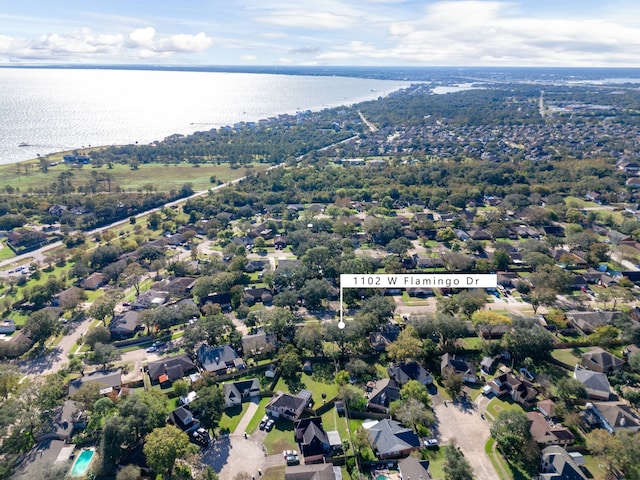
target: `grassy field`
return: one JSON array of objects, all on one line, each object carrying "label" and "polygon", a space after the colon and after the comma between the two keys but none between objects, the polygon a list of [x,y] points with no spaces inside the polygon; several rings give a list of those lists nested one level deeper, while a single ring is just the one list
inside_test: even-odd
[{"label": "grassy field", "polygon": [[232,433],[236,430],[235,429],[246,412],[249,406],[249,402],[244,402],[239,406],[225,409],[219,424],[220,429]]},{"label": "grassy field", "polygon": [[15,253],[7,246],[5,242],[0,242],[0,261],[6,260],[15,257]]},{"label": "grassy field", "polygon": [[[74,174],[71,180],[74,187],[87,185],[92,177],[92,172],[110,176],[112,190],[117,184],[122,190],[135,192],[147,185],[153,185],[157,191],[167,191],[178,188],[187,182],[192,183],[194,190],[205,190],[213,186],[218,182],[227,182],[245,174],[247,168],[231,169],[229,165],[203,164],[196,166],[188,163],[172,164],[141,164],[137,170],[132,170],[128,165],[116,164],[110,169],[105,166],[97,168],[88,165],[83,168],[71,168],[64,164],[48,167],[48,172],[42,172],[37,166],[37,162],[25,162],[18,164],[4,165],[0,166],[0,175],[4,180],[0,185],[3,189],[6,185],[26,191],[55,183],[61,172],[70,171]],[[49,162],[62,161],[62,154],[51,155]],[[267,165],[255,164],[252,168],[256,170],[264,170]],[[24,170],[25,163],[33,165],[27,174]],[[216,183],[211,182],[211,177],[215,178]]]}]

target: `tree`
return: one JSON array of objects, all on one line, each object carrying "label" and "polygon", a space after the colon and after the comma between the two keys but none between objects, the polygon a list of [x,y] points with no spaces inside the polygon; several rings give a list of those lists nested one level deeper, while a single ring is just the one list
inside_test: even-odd
[{"label": "tree", "polygon": [[288,343],[279,353],[277,357],[279,367],[282,373],[282,376],[286,378],[294,378],[299,371],[301,366],[301,360],[295,347]]},{"label": "tree", "polygon": [[499,248],[495,250],[493,258],[493,265],[496,270],[506,270],[511,262],[511,258],[509,254],[504,248]]},{"label": "tree", "polygon": [[480,332],[480,336],[491,338],[494,331],[505,325],[511,325],[512,322],[510,317],[488,310],[480,310],[473,313],[471,319],[476,329]]},{"label": "tree", "polygon": [[168,474],[170,478],[176,460],[197,452],[197,446],[190,443],[188,435],[172,425],[156,428],[146,436],[143,451],[147,459],[149,465],[155,473]]},{"label": "tree", "polygon": [[212,429],[216,427],[221,418],[224,411],[225,405],[224,395],[220,386],[214,384],[200,387],[197,391],[197,398],[192,403],[193,409],[198,412],[202,426],[207,429]]},{"label": "tree", "polygon": [[461,312],[468,318],[476,311],[484,308],[486,301],[486,293],[481,289],[477,289],[475,290],[466,290],[459,293],[456,298],[456,302],[459,306]]},{"label": "tree", "polygon": [[98,342],[94,344],[94,345],[92,354],[87,357],[89,362],[93,364],[101,364],[105,369],[107,364],[117,361],[121,358],[121,353],[119,349],[114,346],[109,344],[105,344]]},{"label": "tree", "polygon": [[539,307],[545,305],[549,306],[554,304],[557,299],[557,293],[555,289],[549,288],[545,288],[541,286],[531,291],[527,297],[528,301],[532,305],[535,315]]},{"label": "tree", "polygon": [[166,398],[162,393],[153,391],[145,391],[127,395],[124,400],[119,403],[119,409],[120,415],[127,425],[137,441],[143,438],[154,429],[165,425],[168,412],[166,402]]},{"label": "tree", "polygon": [[456,445],[455,439],[451,439],[449,445],[445,451],[443,469],[445,480],[470,480],[474,478],[473,471],[470,465]]},{"label": "tree", "polygon": [[97,325],[99,326],[89,329],[83,338],[84,340],[84,344],[88,345],[93,350],[96,343],[106,344],[110,340],[111,336],[109,329],[102,325]]},{"label": "tree", "polygon": [[189,383],[185,380],[181,379],[173,382],[173,391],[176,396],[180,397],[184,397],[189,393],[190,387]]},{"label": "tree", "polygon": [[35,343],[40,343],[42,346],[46,340],[60,330],[60,323],[56,315],[51,310],[39,310],[31,313],[25,324],[24,329]]},{"label": "tree", "polygon": [[108,294],[104,295],[93,302],[88,312],[91,317],[101,321],[106,325],[106,320],[109,316],[114,317],[114,310],[117,303],[122,294],[121,290],[110,290]]},{"label": "tree", "polygon": [[454,399],[458,397],[461,392],[464,385],[463,375],[457,374],[450,369],[446,369],[442,376],[442,383],[445,389],[450,396]]},{"label": "tree", "polygon": [[102,397],[101,390],[104,386],[96,382],[90,382],[82,385],[72,396],[72,400],[82,403],[85,409],[89,409]]},{"label": "tree", "polygon": [[513,460],[521,458],[522,453],[531,441],[531,435],[528,418],[522,410],[509,409],[500,411],[491,427],[491,435],[496,441],[497,446],[506,457]]},{"label": "tree", "polygon": [[304,300],[306,307],[310,310],[316,310],[322,306],[322,301],[330,296],[331,292],[331,288],[328,282],[324,279],[308,279],[300,291],[300,294]]},{"label": "tree", "polygon": [[415,430],[419,424],[427,427],[431,426],[435,420],[434,414],[426,407],[424,403],[414,398],[407,398],[409,399],[392,402],[390,406],[391,413],[405,426],[412,426]]},{"label": "tree", "polygon": [[409,325],[399,334],[397,339],[389,345],[387,347],[387,352],[391,360],[395,362],[403,362],[417,359],[420,355],[422,351],[422,343],[415,328]]},{"label": "tree", "polygon": [[587,391],[583,384],[578,380],[574,378],[562,378],[556,383],[558,397],[562,399],[562,400],[574,402],[578,400],[587,398]]},{"label": "tree", "polygon": [[0,364],[0,398],[4,399],[6,400],[12,392],[16,390],[19,381],[21,377],[21,374],[17,367],[8,364]]},{"label": "tree", "polygon": [[116,476],[116,480],[138,480],[141,475],[141,470],[139,466],[133,465],[127,465],[120,470]]},{"label": "tree", "polygon": [[136,297],[140,296],[140,283],[143,277],[146,272],[147,271],[138,264],[134,262],[128,265],[125,269],[120,275],[119,279],[119,283],[125,287],[129,287],[133,286],[136,292]]},{"label": "tree", "polygon": [[319,322],[311,322],[306,324],[305,324],[303,328],[297,330],[295,335],[296,343],[299,349],[303,350],[305,349],[311,351],[315,356],[322,352],[322,341],[323,339],[321,326]]},{"label": "tree", "polygon": [[425,387],[419,382],[415,380],[410,380],[404,385],[402,387],[400,391],[401,399],[404,400],[414,399],[420,402],[426,407],[430,407],[431,403],[431,400],[427,391]]}]

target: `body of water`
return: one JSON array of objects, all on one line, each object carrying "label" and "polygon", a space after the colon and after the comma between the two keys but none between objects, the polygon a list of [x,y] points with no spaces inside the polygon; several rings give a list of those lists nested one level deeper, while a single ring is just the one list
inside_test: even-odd
[{"label": "body of water", "polygon": [[0,68],[0,164],[8,164],[55,152],[91,146],[139,143],[150,143],[176,133],[187,134],[233,124],[242,121],[255,121],[281,114],[347,105],[377,98],[409,85],[409,82],[342,77],[235,73],[140,70],[25,69]]}]

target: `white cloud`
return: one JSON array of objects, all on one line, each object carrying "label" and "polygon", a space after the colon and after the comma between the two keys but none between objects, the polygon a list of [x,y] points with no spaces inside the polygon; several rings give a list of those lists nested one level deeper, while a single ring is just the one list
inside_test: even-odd
[{"label": "white cloud", "polygon": [[130,42],[133,47],[152,47],[155,34],[155,29],[152,27],[142,28],[136,29],[129,34],[129,38]]},{"label": "white cloud", "polygon": [[56,60],[99,61],[109,60],[121,61],[150,58],[167,58],[177,53],[195,53],[204,51],[213,44],[213,39],[209,37],[203,32],[194,35],[188,34],[178,34],[167,36],[158,36],[153,27],[133,29],[128,35],[116,34],[96,34],[86,27],[67,33],[54,33],[43,35],[36,39],[30,40],[14,38],[4,35],[0,35],[0,60],[20,61],[20,59]]},{"label": "white cloud", "polygon": [[282,27],[320,30],[331,29],[343,29],[353,27],[357,24],[357,18],[352,16],[344,15],[339,15],[331,12],[321,11],[323,12],[315,11],[292,10],[278,12],[261,17],[255,17],[256,21]]},{"label": "white cloud", "polygon": [[257,59],[258,58],[254,55],[243,55],[240,57],[242,61],[247,62],[255,62]]},{"label": "white cloud", "polygon": [[207,36],[203,31],[195,35],[182,34],[173,35],[167,38],[160,40],[156,48],[157,50],[165,52],[201,52],[213,45],[213,39]]}]

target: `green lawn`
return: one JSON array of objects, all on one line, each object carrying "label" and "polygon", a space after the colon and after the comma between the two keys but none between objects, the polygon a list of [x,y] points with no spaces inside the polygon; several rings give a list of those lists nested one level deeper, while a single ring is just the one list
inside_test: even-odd
[{"label": "green lawn", "polygon": [[430,449],[422,450],[422,454],[423,458],[429,461],[429,472],[433,478],[438,478],[440,479],[445,477],[443,469],[445,449],[450,448],[449,446],[444,446],[434,450]]},{"label": "green lawn", "polygon": [[294,422],[284,419],[279,418],[275,420],[275,424],[272,431],[268,433],[264,440],[264,444],[269,454],[275,454],[290,449],[296,449],[297,445],[294,439]]},{"label": "green lawn", "polygon": [[271,397],[265,397],[260,400],[259,405],[256,412],[247,427],[247,433],[253,433],[257,429],[262,418],[265,414],[265,408],[267,404],[271,399]]},{"label": "green lawn", "polygon": [[506,402],[496,397],[491,400],[487,406],[486,412],[491,415],[492,419],[496,418],[500,411],[507,410],[521,410],[521,408],[518,404],[511,402]]},{"label": "green lawn", "polygon": [[285,476],[285,470],[286,466],[282,465],[283,466],[272,467],[268,468],[263,474],[260,480],[282,480]]},{"label": "green lawn", "polygon": [[0,261],[10,259],[14,257],[15,257],[15,253],[7,246],[5,242],[0,242]]},{"label": "green lawn", "polygon": [[[347,423],[346,418],[338,415],[336,410],[337,409],[333,408],[321,416],[322,420],[324,431],[337,431],[340,435],[341,440],[350,440],[349,433],[347,427]],[[348,454],[350,452],[344,452]]]},{"label": "green lawn", "polygon": [[280,390],[284,392],[288,392],[294,394],[303,389],[311,390],[316,406],[322,405],[322,393],[326,394],[327,399],[333,398],[338,394],[339,388],[337,384],[333,382],[333,378],[327,379],[321,378],[320,372],[311,374],[302,373],[296,381],[286,380],[281,377],[278,381],[274,389],[276,391]]},{"label": "green lawn", "polygon": [[556,349],[551,352],[553,358],[562,362],[568,365],[573,366],[578,363],[580,363],[580,353],[584,353],[583,350],[585,351],[589,350],[588,346],[587,348],[561,349]]},{"label": "green lawn", "polygon": [[226,431],[230,433],[234,432],[237,426],[249,407],[249,402],[244,402],[239,406],[225,409],[225,410],[219,423],[219,428]]},{"label": "green lawn", "polygon": [[605,480],[607,477],[607,473],[606,469],[600,460],[592,455],[584,455],[585,462],[587,470],[589,471],[595,480]]}]

